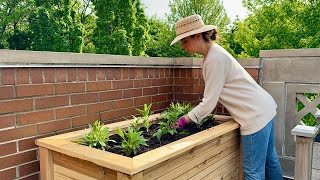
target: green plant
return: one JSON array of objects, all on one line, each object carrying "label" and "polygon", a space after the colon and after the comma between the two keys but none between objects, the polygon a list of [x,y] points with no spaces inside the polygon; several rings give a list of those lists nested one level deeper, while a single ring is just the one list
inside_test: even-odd
[{"label": "green plant", "polygon": [[108,127],[103,127],[99,120],[96,120],[93,125],[90,125],[89,123],[90,132],[84,135],[81,139],[77,140],[74,141],[74,142],[92,147],[99,149],[105,150],[106,149],[109,147],[107,143],[110,142],[115,142],[114,140],[110,140],[109,137],[110,136]]},{"label": "green plant", "polygon": [[151,125],[149,121],[149,116],[154,113],[151,111],[150,111],[152,104],[149,105],[145,104],[144,105],[144,106],[142,110],[138,109],[136,109],[141,115],[143,120],[143,124],[147,131],[148,133],[149,129],[149,128]]},{"label": "green plant", "polygon": [[195,123],[197,128],[200,129],[203,124],[204,123],[209,120],[212,120],[213,118],[213,114],[210,114],[204,118],[203,118],[200,122],[196,116],[195,116],[197,120],[197,123]]},{"label": "green plant", "polygon": [[172,103],[170,105],[162,114],[163,119],[167,120],[165,121],[170,121],[170,123],[174,123],[182,116],[186,114],[191,111],[193,107],[192,107],[190,103],[186,104],[182,104],[178,102],[176,104]]},{"label": "green plant", "polygon": [[153,134],[153,138],[154,137],[156,136],[159,142],[160,140],[161,142],[161,137],[165,134],[170,133],[172,135],[176,134],[177,132],[176,128],[173,125],[172,127],[170,121],[161,121],[160,123],[159,121],[160,128],[156,131],[157,132]]},{"label": "green plant", "polygon": [[147,140],[141,135],[143,133],[140,131],[136,131],[131,127],[129,127],[127,132],[122,131],[118,126],[118,134],[123,140],[121,144],[121,147],[126,155],[128,156],[135,155],[137,154],[137,150],[139,150],[141,145],[145,146],[149,146],[146,143]]},{"label": "green plant", "polygon": [[133,116],[133,119],[134,117],[132,124],[131,122],[131,127],[132,127],[134,131],[139,131],[140,127],[139,127],[141,119],[141,117],[137,117]]}]

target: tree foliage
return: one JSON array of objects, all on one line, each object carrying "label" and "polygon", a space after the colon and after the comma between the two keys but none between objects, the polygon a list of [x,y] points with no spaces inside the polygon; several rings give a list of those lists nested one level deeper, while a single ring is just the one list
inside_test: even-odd
[{"label": "tree foliage", "polygon": [[269,0],[265,1],[259,0],[253,1],[249,1],[249,6],[253,12],[251,15],[242,22],[238,22],[234,27],[235,31],[230,32],[234,38],[235,43],[240,44],[243,51],[240,53],[255,57],[259,57],[259,50],[278,49],[283,49],[316,48],[320,47],[320,20],[319,16],[320,12],[320,1],[312,0],[300,0],[296,1],[288,0]]},{"label": "tree foliage", "polygon": [[94,4],[97,18],[97,27],[94,32],[93,42],[96,47],[96,52],[99,53],[117,54],[134,55],[142,55],[145,53],[147,37],[147,33],[148,29],[147,22],[144,12],[143,8],[141,6],[140,0],[123,0],[119,1],[115,0],[95,0],[93,4]]},{"label": "tree foliage", "polygon": [[35,0],[36,6],[35,12],[34,10],[29,17],[30,28],[32,32],[32,43],[31,45],[33,50],[58,51],[81,52],[83,41],[82,37],[83,33],[83,28],[78,18],[76,9],[74,7],[76,3],[74,0],[49,0],[45,1],[41,0]]},{"label": "tree foliage", "polygon": [[171,13],[167,16],[168,20],[169,23],[174,25],[176,21],[177,21],[182,18],[188,16],[195,14],[199,14],[202,18],[205,24],[217,25],[220,29],[223,29],[230,21],[227,15],[222,2],[221,0],[170,0],[169,2],[169,6],[171,10]]}]

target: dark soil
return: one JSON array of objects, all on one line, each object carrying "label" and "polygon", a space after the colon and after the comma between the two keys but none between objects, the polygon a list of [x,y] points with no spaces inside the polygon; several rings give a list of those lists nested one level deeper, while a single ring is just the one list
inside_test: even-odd
[{"label": "dark soil", "polygon": [[[173,135],[169,134],[169,133],[162,136],[161,138],[161,142],[158,141],[157,137],[153,137],[153,134],[158,130],[159,126],[158,124],[154,124],[150,126],[149,131],[150,132],[146,132],[146,129],[143,127],[139,129],[144,132],[143,134],[144,138],[148,139],[147,143],[149,145],[147,146],[141,146],[140,150],[137,153],[137,155],[141,154],[159,147],[170,143],[183,138],[204,130],[208,129],[219,124],[218,122],[211,120],[207,120],[209,121],[204,122],[200,128],[197,128],[196,124],[195,123],[191,123],[187,125],[182,129],[177,129],[178,133]],[[120,136],[116,134],[111,136],[110,137],[111,140],[114,140],[118,143],[115,143],[109,142],[108,145],[111,146],[107,151],[126,156],[122,151],[122,149],[120,148],[122,140]],[[134,156],[130,156],[128,157],[132,157]]]},{"label": "dark soil", "polygon": [[315,142],[319,142],[320,144],[320,132],[315,138]]}]

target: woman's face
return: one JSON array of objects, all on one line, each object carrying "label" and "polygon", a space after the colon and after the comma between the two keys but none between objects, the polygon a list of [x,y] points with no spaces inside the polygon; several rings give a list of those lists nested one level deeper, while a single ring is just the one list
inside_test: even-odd
[{"label": "woman's face", "polygon": [[197,53],[198,51],[197,52],[197,47],[199,47],[199,42],[200,44],[199,39],[200,39],[198,35],[197,35],[193,37],[189,36],[181,40],[182,48],[186,51],[191,55]]}]

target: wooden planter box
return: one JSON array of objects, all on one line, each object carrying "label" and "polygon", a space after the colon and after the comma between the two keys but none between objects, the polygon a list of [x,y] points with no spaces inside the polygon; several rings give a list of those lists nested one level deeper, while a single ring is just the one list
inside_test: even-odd
[{"label": "wooden planter box", "polygon": [[[119,179],[123,180],[128,179],[142,180],[149,179],[162,179],[166,180],[171,179],[233,179],[240,179],[240,141],[239,124],[233,121],[230,117],[218,115],[214,117],[218,121],[226,121],[221,124],[212,128],[187,137],[145,153],[136,156],[131,158],[81,145],[71,142],[73,140],[79,139],[83,134],[88,132],[88,129],[45,138],[36,140],[36,144],[39,146],[40,156],[40,174],[42,180],[77,179],[89,180],[100,179],[108,180]],[[114,134],[116,127],[125,128],[129,127],[131,121],[124,121],[107,125]],[[151,120],[155,122],[159,121],[160,114],[151,116]]]}]

